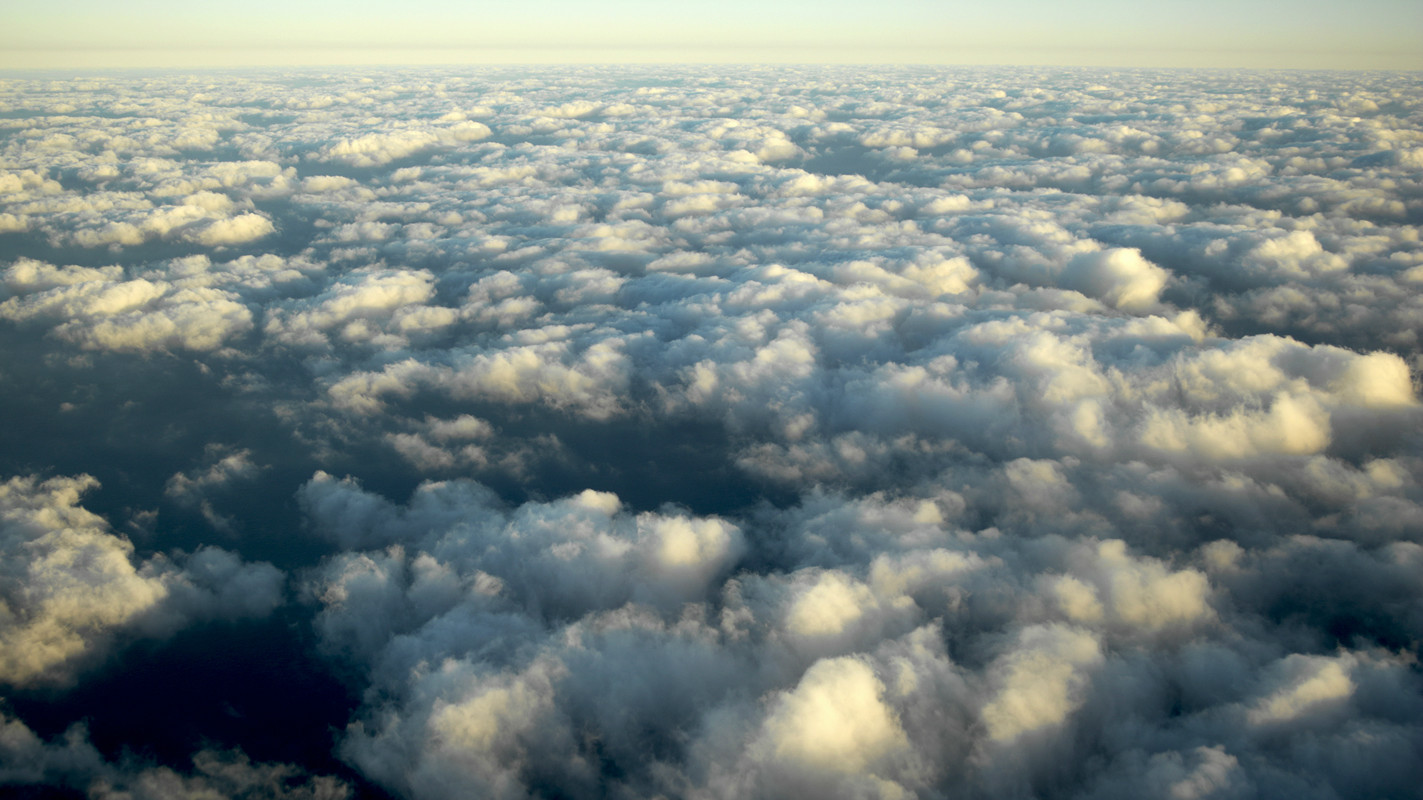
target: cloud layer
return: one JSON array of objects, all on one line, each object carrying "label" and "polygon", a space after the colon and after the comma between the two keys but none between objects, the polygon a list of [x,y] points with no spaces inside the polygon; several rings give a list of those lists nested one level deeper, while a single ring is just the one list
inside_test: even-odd
[{"label": "cloud layer", "polygon": [[[0,683],[16,710],[0,721],[0,781],[113,795],[173,792],[321,797],[380,790],[397,797],[1396,797],[1422,784],[1423,457],[1419,286],[1423,286],[1423,93],[1412,75],[796,69],[768,71],[591,69],[321,74],[6,80],[0,149],[0,325],[7,414],[34,424],[7,434],[0,506]],[[103,708],[91,711],[92,742],[62,700],[125,672],[124,655],[235,621],[282,631],[279,659],[311,659],[343,690],[299,747],[256,732],[218,686],[200,738],[121,742]],[[275,689],[242,707],[264,715],[304,702]]]}]

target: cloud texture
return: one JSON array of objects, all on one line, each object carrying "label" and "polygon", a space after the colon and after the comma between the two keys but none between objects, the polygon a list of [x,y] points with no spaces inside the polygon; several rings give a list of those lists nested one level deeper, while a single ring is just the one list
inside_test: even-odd
[{"label": "cloud texture", "polygon": [[[0,735],[0,780],[114,796],[339,796],[383,791],[394,797],[1405,797],[1423,785],[1423,487],[1422,320],[1423,96],[1416,75],[896,70],[569,70],[406,73],[5,81],[0,162],[1,321],[8,412],[34,420],[36,434],[7,433],[0,529],[0,683],[14,704]],[[123,677],[125,652],[168,652],[215,625],[285,630],[282,659],[308,659],[337,686],[305,749],[258,734],[219,686],[201,737],[118,743],[95,710],[93,740],[38,695]],[[265,715],[302,700],[274,689],[243,707]]]}]

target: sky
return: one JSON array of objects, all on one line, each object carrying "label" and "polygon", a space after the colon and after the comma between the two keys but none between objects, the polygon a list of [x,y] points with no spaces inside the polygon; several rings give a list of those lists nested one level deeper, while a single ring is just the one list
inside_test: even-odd
[{"label": "sky", "polygon": [[1409,0],[1279,2],[1275,0],[1170,0],[1152,3],[1104,0],[1070,3],[1024,0],[984,3],[955,0],[886,0],[874,3],[785,0],[667,3],[644,0],[499,2],[283,2],[260,0],[237,5],[156,0],[117,4],[88,0],[7,2],[0,33],[0,69],[30,69],[362,64],[514,63],[622,63],[626,62],[1024,64],[1142,67],[1230,67],[1328,69],[1423,69],[1423,8]]}]

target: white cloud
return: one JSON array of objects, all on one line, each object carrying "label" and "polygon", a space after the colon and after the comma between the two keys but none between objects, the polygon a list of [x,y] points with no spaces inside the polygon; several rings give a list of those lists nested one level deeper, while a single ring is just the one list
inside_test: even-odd
[{"label": "white cloud", "polygon": [[238,556],[213,548],[200,549],[180,567],[159,556],[136,564],[131,542],[110,532],[106,521],[78,505],[81,494],[98,486],[92,477],[39,479],[32,477],[13,477],[0,487],[0,540],[5,566],[0,575],[0,651],[0,680],[13,685],[66,682],[85,660],[101,654],[110,640],[123,631],[163,633],[203,617],[234,618],[265,615],[281,601],[283,575],[268,564],[244,564]]},{"label": "white cloud", "polygon": [[1191,625],[1215,618],[1209,604],[1210,586],[1204,573],[1189,569],[1172,572],[1155,559],[1137,559],[1128,554],[1124,543],[1119,540],[1100,542],[1095,548],[1084,547],[1074,559],[1074,573],[1087,579],[1088,583],[1071,574],[1051,580],[1051,592],[1068,620],[1087,625],[1100,622],[1108,614],[1116,623],[1140,630],[1153,631]]},{"label": "white cloud", "polygon": [[[1419,184],[1416,81],[1401,74],[1315,74],[1290,83],[1246,73],[784,68],[769,73],[659,68],[252,76],[6,81],[0,231],[7,247],[0,333],[18,355],[3,371],[28,419],[6,440],[15,464],[102,462],[135,497],[105,498],[104,509],[162,504],[164,518],[131,510],[141,554],[75,501],[83,479],[11,481],[7,603],[11,682],[78,676],[116,641],[213,618],[263,615],[281,598],[282,574],[241,556],[276,547],[301,573],[307,604],[288,609],[359,702],[337,744],[349,766],[396,796],[1025,797],[1404,795],[1418,785],[1423,701],[1410,660],[1418,650],[1423,472],[1418,451]],[[237,792],[209,773],[168,767],[110,792]],[[10,725],[20,750],[91,759],[82,739],[48,744]],[[227,762],[217,771],[258,775],[262,787],[278,772]],[[280,485],[310,475],[291,510]]]},{"label": "white cloud", "polygon": [[53,335],[88,349],[135,351],[167,349],[212,350],[252,328],[252,314],[233,293],[219,289],[138,278],[125,280],[122,271],[111,268],[54,267],[34,261],[20,261],[6,270],[6,284],[17,295],[0,304],[0,317],[19,322],[39,321],[53,324]]},{"label": "white cloud", "polygon": [[807,670],[795,689],[781,696],[764,723],[764,734],[773,759],[816,771],[858,773],[910,745],[893,711],[883,701],[884,687],[868,665],[854,658],[843,657],[818,661]]},{"label": "white cloud", "polygon": [[1045,626],[1025,628],[1019,635],[1009,651],[999,658],[991,672],[995,677],[996,691],[981,713],[990,740],[996,743],[1010,743],[1021,736],[1055,728],[1063,724],[1083,702],[1090,669],[1102,661],[1099,641],[1087,632],[1066,627]]},{"label": "white cloud", "polygon": [[1247,711],[1247,720],[1255,725],[1284,723],[1294,721],[1307,714],[1316,713],[1348,700],[1354,694],[1355,686],[1349,675],[1354,660],[1349,657],[1335,659],[1297,655],[1292,655],[1273,670],[1278,681],[1284,685],[1270,692]]},{"label": "white cloud", "polygon": [[93,649],[116,628],[126,625],[166,600],[170,587],[157,575],[141,573],[132,562],[132,544],[109,533],[105,521],[77,505],[80,494],[97,483],[89,477],[56,479],[40,482],[32,478],[12,478],[2,488],[5,559],[3,621],[4,658],[0,665],[0,680],[21,684],[60,677],[64,665]]},{"label": "white cloud", "polygon": [[1170,273],[1144,259],[1138,251],[1119,248],[1080,255],[1070,261],[1062,276],[1063,285],[1100,299],[1113,307],[1128,311],[1141,311],[1150,309],[1157,305],[1162,290],[1167,284]]},{"label": "white cloud", "polygon": [[358,167],[380,166],[415,154],[432,147],[453,145],[488,138],[492,133],[488,126],[474,121],[461,121],[447,128],[425,129],[414,128],[393,130],[381,133],[370,133],[350,138],[345,138],[322,149],[322,159],[328,161],[342,162]]},{"label": "white cloud", "polygon": [[345,279],[328,287],[319,296],[294,303],[289,309],[274,309],[265,326],[265,334],[272,340],[295,345],[326,346],[333,339],[355,343],[367,342],[393,347],[405,345],[408,336],[437,331],[454,323],[459,318],[452,309],[425,305],[434,295],[433,277],[428,271],[374,269],[349,273]]},{"label": "white cloud", "polygon": [[242,244],[262,238],[274,232],[275,228],[269,219],[257,213],[247,213],[234,217],[217,220],[190,235],[197,243],[210,246],[218,246]]}]

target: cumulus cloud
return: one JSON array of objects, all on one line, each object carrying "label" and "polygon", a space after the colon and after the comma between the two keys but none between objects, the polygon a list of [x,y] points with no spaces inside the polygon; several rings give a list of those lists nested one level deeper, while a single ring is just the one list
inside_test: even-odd
[{"label": "cumulus cloud", "polygon": [[[1289,83],[1254,73],[788,68],[771,73],[662,67],[334,74],[8,80],[0,172],[0,325],[6,393],[5,487],[4,679],[21,706],[51,677],[78,695],[115,645],[210,620],[271,616],[289,571],[302,596],[274,621],[295,640],[245,658],[311,666],[341,687],[267,702],[317,708],[334,734],[304,749],[399,797],[1114,797],[1403,796],[1422,783],[1423,695],[1415,664],[1423,631],[1423,405],[1420,401],[1419,81],[1404,74],[1314,74]],[[90,780],[7,767],[18,781],[108,794],[327,792],[283,767],[187,749],[127,774],[52,717],[43,737],[8,716],[3,741]],[[271,745],[215,700],[214,742]],[[112,492],[80,506],[89,479],[29,475],[99,473]]]},{"label": "cumulus cloud", "polygon": [[[633,599],[672,607],[701,596],[713,582],[732,568],[745,549],[739,528],[720,519],[656,513],[627,514],[616,496],[591,490],[547,504],[529,504],[509,513],[484,486],[462,481],[422,485],[412,507],[403,510],[371,495],[349,480],[338,481],[322,472],[302,488],[301,497],[319,531],[348,545],[421,543],[421,548],[464,580],[486,575],[535,609],[585,608],[591,605],[616,608]],[[339,560],[329,574],[333,583],[321,592],[343,597],[345,568]],[[525,578],[547,570],[561,577],[555,582]],[[393,550],[387,554],[398,567],[407,556]],[[371,557],[368,553],[349,565],[366,564]],[[401,531],[418,534],[410,541]],[[403,567],[390,575],[399,580]]]},{"label": "cumulus cloud", "polygon": [[231,245],[244,243],[259,239],[272,233],[275,229],[271,221],[260,214],[248,213],[234,217],[217,220],[190,235],[199,244],[211,246]]},{"label": "cumulus cloud", "polygon": [[212,463],[205,470],[175,473],[168,481],[165,487],[165,494],[180,501],[192,501],[198,499],[208,489],[227,485],[233,481],[252,477],[260,468],[250,460],[251,453],[247,450],[227,453],[220,447],[210,447],[208,454]]},{"label": "cumulus cloud", "polygon": [[87,349],[138,351],[174,348],[209,351],[252,328],[252,314],[233,293],[213,288],[137,278],[127,279],[120,269],[60,268],[23,260],[6,269],[6,282],[14,296],[0,304],[0,318],[26,323],[50,323],[53,334]]},{"label": "cumulus cloud", "polygon": [[[1244,643],[1237,634],[1262,623],[1257,614],[1281,603],[1222,543],[1203,549],[1203,567],[1174,567],[1113,541],[1009,538],[994,530],[971,534],[948,525],[936,501],[914,504],[832,498],[758,522],[808,549],[790,553],[770,542],[745,544],[739,563],[718,520],[623,518],[616,497],[591,493],[507,511],[475,485],[430,484],[397,508],[353,485],[319,474],[302,492],[319,531],[386,547],[332,559],[314,576],[319,628],[328,646],[368,663],[373,682],[394,693],[392,702],[347,729],[347,755],[385,786],[417,796],[444,797],[450,780],[471,781],[497,795],[524,791],[535,781],[551,781],[564,792],[591,792],[590,752],[574,733],[591,725],[600,731],[601,758],[614,759],[628,791],[765,796],[796,792],[893,794],[936,786],[996,792],[1053,780],[1084,740],[1117,742],[1124,725],[1164,725],[1156,750],[1143,754],[1127,735],[1103,772],[1079,772],[1077,779],[1097,787],[1217,780],[1245,787],[1277,771],[1305,768],[1241,731],[1246,722],[1265,736],[1347,736],[1348,721],[1370,718],[1389,741],[1416,741],[1417,727],[1376,707],[1355,705],[1359,670],[1370,671],[1374,689],[1397,699],[1408,696],[1406,662],[1359,651],[1312,655]],[[1198,738],[1167,723],[1173,692],[1190,696]],[[777,553],[787,571],[759,575],[725,570]],[[607,683],[605,670],[626,669],[644,677],[671,658],[680,666],[658,677]],[[944,771],[944,747],[962,754],[968,772]],[[638,756],[647,747],[670,748],[655,767]],[[403,757],[388,754],[397,741],[420,743]],[[1113,710],[1118,702],[1142,704],[1125,720]],[[1214,775],[1181,764],[1234,765]],[[707,680],[734,664],[742,678]],[[698,573],[690,585],[686,557],[694,551]],[[621,702],[602,698],[607,691],[636,692]],[[676,708],[661,706],[652,697],[679,697]],[[1307,714],[1311,732],[1290,727]],[[437,673],[416,665],[440,662]]]},{"label": "cumulus cloud", "polygon": [[1097,639],[1087,633],[1059,627],[1029,627],[1020,632],[1015,648],[996,662],[994,672],[1002,676],[1001,683],[983,710],[982,715],[989,739],[994,742],[1011,742],[1026,734],[1060,725],[1082,704],[1084,689],[1088,681],[1087,669],[1102,660]]},{"label": "cumulus cloud", "polygon": [[167,595],[167,586],[157,577],[140,574],[131,561],[132,544],[108,533],[104,521],[77,505],[80,492],[95,485],[92,479],[54,479],[41,483],[31,479],[12,479],[4,485],[6,547],[5,658],[3,677],[9,683],[37,680],[93,647],[90,642],[158,605]]},{"label": "cumulus cloud", "polygon": [[0,783],[22,791],[38,786],[61,787],[98,800],[163,800],[176,797],[274,798],[285,800],[343,800],[351,795],[349,786],[330,776],[310,776],[292,764],[253,763],[242,751],[203,750],[192,756],[191,769],[182,773],[166,767],[108,761],[89,741],[83,725],[72,726],[59,741],[46,742],[20,720],[0,712]]},{"label": "cumulus cloud", "polygon": [[1146,309],[1156,305],[1169,277],[1169,273],[1142,258],[1138,251],[1123,248],[1080,255],[1071,260],[1062,275],[1062,285],[1098,298],[1113,307],[1130,311]]},{"label": "cumulus cloud", "polygon": [[448,127],[433,129],[406,129],[380,133],[371,133],[356,137],[343,139],[325,148],[322,153],[323,160],[342,162],[359,167],[381,166],[438,145],[453,145],[488,138],[492,133],[489,127],[479,122],[465,120]]},{"label": "cumulus cloud", "polygon": [[345,341],[404,342],[404,335],[436,331],[457,321],[459,315],[451,309],[424,304],[433,296],[433,277],[426,271],[381,270],[367,273],[354,273],[313,299],[304,301],[287,313],[274,313],[267,323],[266,334],[274,340],[295,344],[326,344],[330,331]]},{"label": "cumulus cloud", "polygon": [[885,689],[868,666],[852,658],[821,660],[808,669],[795,689],[783,695],[765,722],[764,731],[774,758],[817,770],[855,773],[908,746],[906,735],[891,711],[880,699]]},{"label": "cumulus cloud", "polygon": [[3,529],[4,572],[0,576],[0,638],[4,643],[0,681],[13,685],[70,680],[73,670],[101,654],[111,640],[121,634],[164,633],[203,618],[239,618],[265,615],[281,601],[284,576],[269,564],[247,564],[234,554],[214,548],[204,548],[176,563],[160,556],[136,563],[133,543],[111,532],[106,521],[79,505],[80,495],[98,484],[89,476],[40,480],[32,476],[11,478],[0,489]]}]

